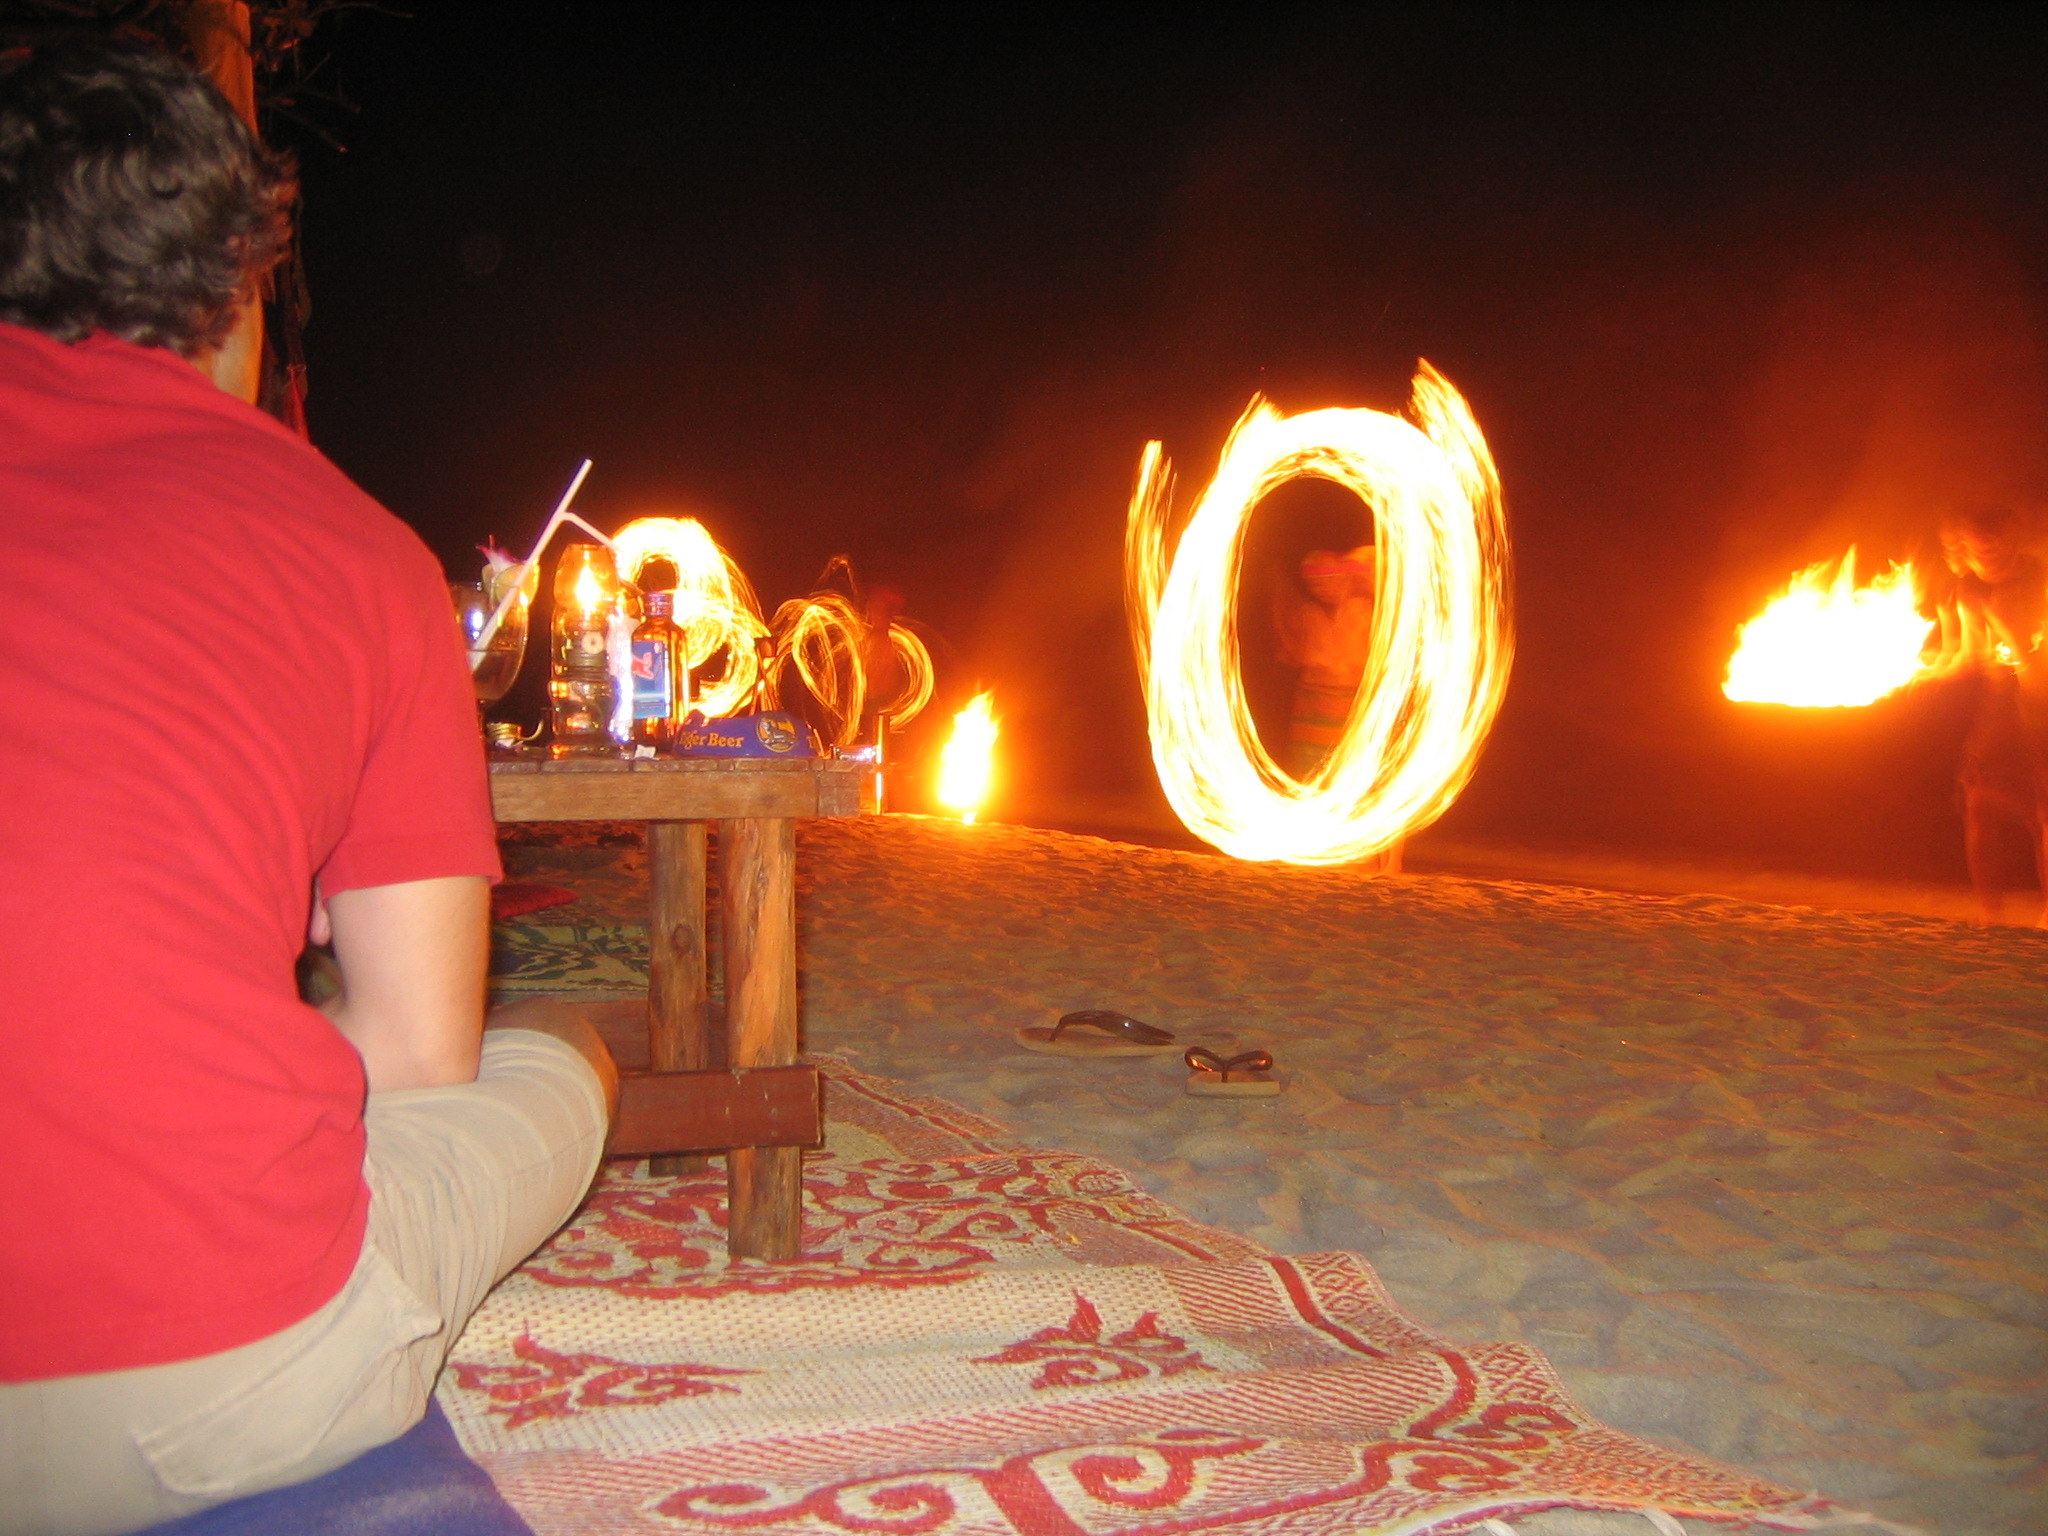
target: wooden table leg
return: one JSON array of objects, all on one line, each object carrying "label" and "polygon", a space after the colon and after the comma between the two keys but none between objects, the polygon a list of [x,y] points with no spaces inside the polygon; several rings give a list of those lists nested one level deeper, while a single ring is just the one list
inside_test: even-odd
[{"label": "wooden table leg", "polygon": [[[722,919],[724,936],[728,1064],[734,1068],[784,1065],[794,1062],[798,1049],[795,936],[794,821],[787,819],[748,819],[720,821]],[[798,1257],[801,1237],[801,1148],[792,1147],[733,1149],[728,1155],[730,1256],[782,1260]]]},{"label": "wooden table leg", "polygon": [[[649,931],[650,961],[648,1028],[651,1068],[656,1071],[708,1070],[724,1065],[722,1049],[709,1028],[705,933],[707,827],[702,821],[650,821],[647,826],[651,903]],[[702,1155],[652,1157],[649,1171],[659,1177],[704,1170],[709,1160]]]}]

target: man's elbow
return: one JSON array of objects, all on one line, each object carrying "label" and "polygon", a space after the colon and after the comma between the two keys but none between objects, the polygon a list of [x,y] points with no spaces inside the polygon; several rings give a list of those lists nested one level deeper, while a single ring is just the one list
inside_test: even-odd
[{"label": "man's elbow", "polygon": [[343,1010],[334,1016],[335,1023],[355,1047],[363,1060],[368,1089],[372,1093],[453,1086],[476,1081],[480,1060],[480,1039],[471,1031],[408,1027],[403,1024],[363,1027]]},{"label": "man's elbow", "polygon": [[471,1083],[477,1080],[480,1064],[480,1041],[472,1040],[463,1044],[445,1046],[420,1061],[417,1071],[418,1080],[412,1087],[444,1087]]}]

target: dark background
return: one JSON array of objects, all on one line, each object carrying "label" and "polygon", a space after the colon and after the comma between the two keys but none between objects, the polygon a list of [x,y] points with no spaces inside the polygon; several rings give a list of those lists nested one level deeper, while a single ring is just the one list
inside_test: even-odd
[{"label": "dark background", "polygon": [[[327,31],[333,74],[359,111],[325,116],[347,153],[301,138],[314,440],[464,573],[486,533],[524,550],[579,456],[597,461],[581,509],[605,527],[647,512],[701,516],[773,603],[804,589],[832,553],[899,587],[938,638],[943,705],[990,685],[1005,725],[1003,799],[1017,812],[1087,822],[1105,797],[1156,801],[1118,595],[1123,508],[1144,440],[1162,437],[1192,491],[1255,389],[1292,411],[1330,404],[1398,408],[1419,355],[1466,393],[1501,464],[1518,560],[1519,659],[1499,726],[1446,834],[1722,856],[1819,871],[1954,879],[1962,871],[1949,783],[1968,690],[1944,686],[1850,712],[1733,707],[1717,691],[1736,625],[1802,564],[1859,541],[1867,560],[1911,555],[1947,501],[2043,498],[2044,31],[2026,7],[1106,8],[1090,11],[432,3],[408,20],[349,13]],[[935,709],[910,746],[931,751],[945,724]],[[538,711],[529,677],[508,709]]]}]

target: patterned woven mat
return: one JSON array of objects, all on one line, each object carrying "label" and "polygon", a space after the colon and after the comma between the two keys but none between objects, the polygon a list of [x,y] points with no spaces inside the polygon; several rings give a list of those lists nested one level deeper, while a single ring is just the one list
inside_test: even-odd
[{"label": "patterned woven mat", "polygon": [[438,1391],[463,1444],[540,1536],[755,1532],[773,1536],[1148,1536],[1215,1530],[1258,1536],[1452,1532],[1550,1507],[1645,1511],[1794,1530],[1813,1527],[1817,1508],[1791,1490],[1606,1429],[1573,1402],[1539,1352],[1514,1344],[1453,1347],[1400,1316],[1364,1259],[1343,1252],[1286,1257],[1179,1216],[1108,1166],[1076,1155],[1012,1148],[994,1123],[831,1062],[827,1150],[806,1159],[804,1258],[784,1266],[725,1260],[723,1174],[652,1179],[642,1165],[614,1166],[583,1213],[491,1295],[460,1340]]},{"label": "patterned woven mat", "polygon": [[648,950],[645,925],[573,919],[549,921],[550,913],[493,924],[490,987],[493,1001],[513,1001],[526,996],[553,996],[589,992],[644,993],[648,984]]}]

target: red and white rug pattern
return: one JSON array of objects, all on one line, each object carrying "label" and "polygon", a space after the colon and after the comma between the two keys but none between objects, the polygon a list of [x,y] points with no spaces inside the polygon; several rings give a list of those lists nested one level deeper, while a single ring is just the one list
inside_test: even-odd
[{"label": "red and white rug pattern", "polygon": [[1103,1164],[1057,1152],[1003,1150],[1000,1129],[966,1112],[836,1068],[828,1102],[835,1150],[807,1160],[805,1255],[797,1264],[726,1263],[722,1173],[660,1180],[614,1168],[582,1215],[493,1294],[457,1344],[439,1395],[464,1444],[539,1535],[1163,1536],[1212,1530],[1255,1536],[1347,1536],[1469,1529],[1483,1520],[1564,1504],[1806,1528],[1815,1511],[1793,1491],[1611,1431],[1578,1408],[1539,1353],[1514,1343],[1457,1348],[1402,1318],[1364,1260],[1344,1252],[1286,1257],[1178,1216]]}]

